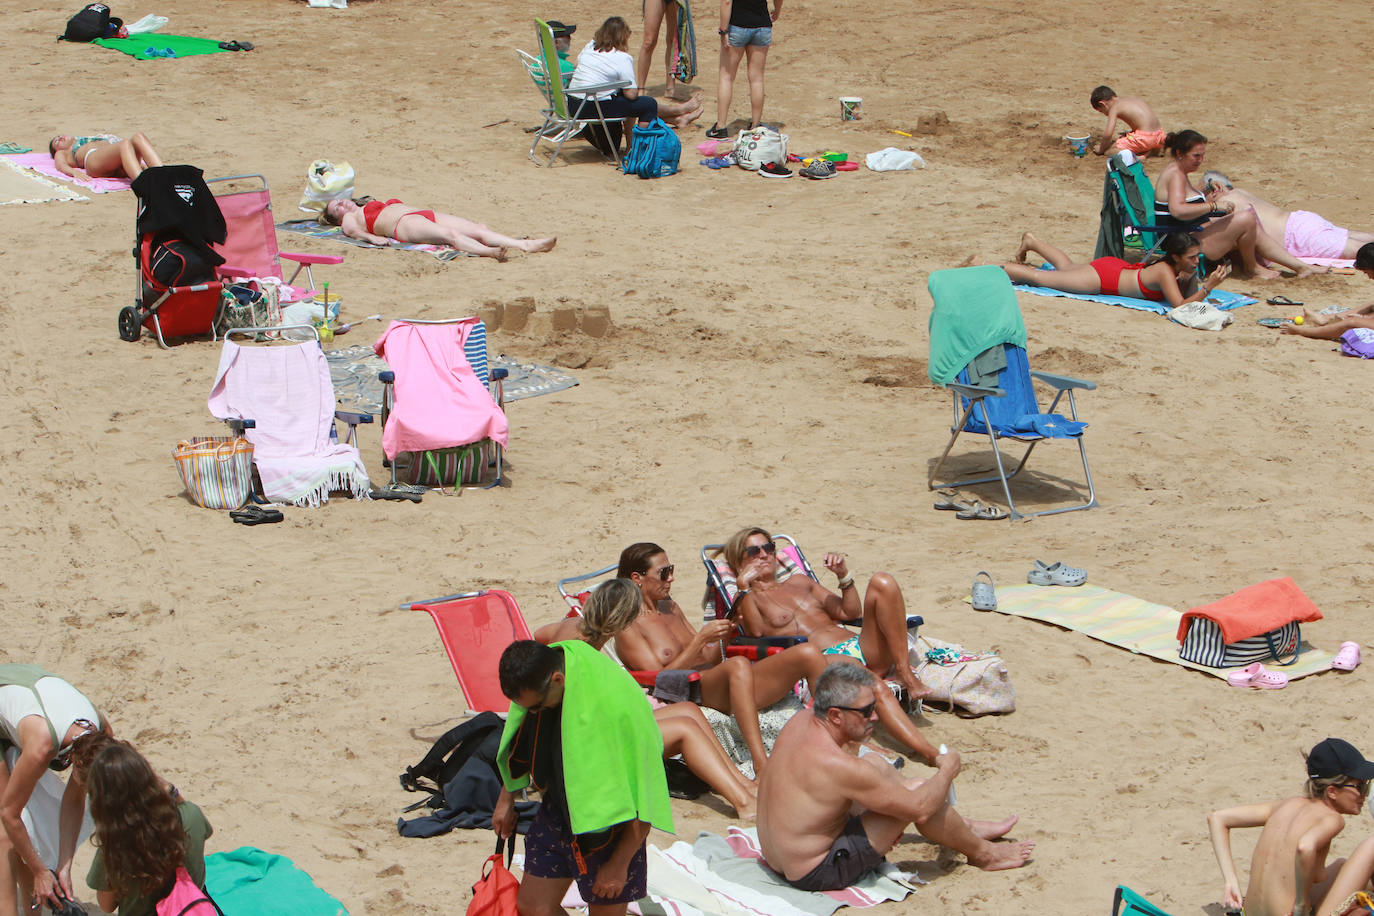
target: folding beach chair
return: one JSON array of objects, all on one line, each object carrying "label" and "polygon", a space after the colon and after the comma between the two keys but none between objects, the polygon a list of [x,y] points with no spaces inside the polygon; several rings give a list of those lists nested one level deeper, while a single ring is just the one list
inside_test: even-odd
[{"label": "folding beach chair", "polygon": [[391,488],[396,489],[399,472],[411,487],[441,487],[480,483],[488,468],[494,468],[495,478],[483,490],[501,484],[503,453],[508,441],[508,425],[503,405],[503,381],[509,374],[507,369],[488,370],[485,323],[474,317],[436,321],[412,319],[394,320],[374,345],[375,352],[386,360],[391,369],[378,374],[383,386],[382,415],[384,454],[391,467]]},{"label": "folding beach chair", "polygon": [[[1077,417],[1074,389],[1093,390],[1096,383],[1029,370],[1025,352],[1026,330],[1008,275],[996,265],[934,271],[927,283],[934,302],[929,324],[930,354],[928,372],[932,381],[953,391],[954,421],[951,439],[928,473],[928,488],[971,486],[1000,480],[1011,519],[1091,508],[1097,505],[1083,439],[1084,424]],[[1022,514],[1013,501],[1008,481],[1022,471],[1036,445],[1049,438],[1077,441],[1088,491],[1085,503]],[[961,432],[986,434],[992,447],[997,476],[937,483],[937,475]],[[1028,444],[1025,453],[1008,473],[998,444],[1005,439]],[[1057,391],[1053,401],[1043,413],[1037,403],[1033,381],[1045,382]],[[1054,412],[1067,392],[1069,418]]]},{"label": "folding beach chair", "polygon": [[514,641],[531,639],[531,633],[513,596],[506,591],[491,589],[464,593],[402,604],[399,609],[426,611],[433,619],[471,713],[489,711],[503,713],[509,709],[510,702],[501,692],[499,681],[499,661],[504,649]]},{"label": "folding beach chair", "polygon": [[[225,189],[216,193],[216,199],[228,227],[227,239],[215,248],[225,259],[225,264],[219,268],[219,276],[239,281],[264,280],[278,281],[281,287],[280,302],[294,302],[312,296],[316,290],[311,265],[336,265],[342,263],[343,256],[295,253],[279,251],[269,188],[266,178],[258,173],[215,179]],[[283,258],[296,264],[290,278],[285,277],[282,268]],[[300,289],[291,287],[304,269],[308,288]]]},{"label": "folding beach chair", "polygon": [[1156,249],[1161,237],[1169,232],[1194,231],[1206,221],[1198,221],[1185,227],[1155,225],[1155,197],[1153,185],[1146,175],[1142,164],[1131,151],[1126,150],[1109,157],[1105,176],[1099,231],[1094,258],[1109,256],[1135,261],[1142,260]]},{"label": "folding beach chair", "polygon": [[1113,905],[1112,916],[1169,916],[1171,915],[1155,906],[1132,890],[1124,886],[1118,886],[1115,891]]},{"label": "folding beach chair", "polygon": [[[544,123],[537,131],[529,152],[529,158],[534,159],[539,140],[546,140],[557,145],[545,166],[552,166],[566,141],[578,136],[585,136],[600,151],[620,165],[618,148],[623,128],[623,119],[608,120],[602,115],[600,102],[592,101],[596,117],[573,118],[569,107],[572,103],[566,94],[562,80],[549,80],[538,75],[522,51],[521,60],[535,82],[545,94],[547,106],[542,112]],[[535,25],[543,74],[561,72],[553,41],[552,30],[546,22],[536,18]],[[616,81],[579,88],[579,92],[588,96],[629,87],[631,81]],[[605,140],[604,149],[600,141]],[[585,116],[585,106],[581,109]]]},{"label": "folding beach chair", "polygon": [[[355,499],[366,499],[371,484],[356,444],[356,426],[373,421],[370,414],[337,410],[327,361],[317,341],[241,346],[228,338],[239,334],[255,336],[283,328],[243,328],[227,333],[208,406],[212,415],[229,423],[236,435],[243,434],[254,446],[254,461],[264,500],[316,507],[328,501],[330,492],[349,491]],[[348,424],[343,443],[339,442],[336,419]],[[313,327],[286,328],[313,332]]]}]

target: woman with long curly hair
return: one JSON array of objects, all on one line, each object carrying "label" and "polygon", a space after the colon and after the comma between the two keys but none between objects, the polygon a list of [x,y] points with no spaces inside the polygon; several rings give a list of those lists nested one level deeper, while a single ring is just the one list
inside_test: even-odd
[{"label": "woman with long curly hair", "polygon": [[178,868],[185,868],[194,882],[203,889],[205,880],[204,843],[213,830],[198,807],[182,799],[176,789],[156,774],[150,765],[128,742],[110,739],[95,748],[86,771],[91,815],[95,826],[93,842],[98,848],[87,879],[103,910],[123,916],[154,916],[156,902],[170,893]]}]

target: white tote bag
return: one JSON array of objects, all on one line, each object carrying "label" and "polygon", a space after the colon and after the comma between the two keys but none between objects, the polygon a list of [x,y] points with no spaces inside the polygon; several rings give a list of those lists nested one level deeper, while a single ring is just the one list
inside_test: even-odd
[{"label": "white tote bag", "polygon": [[307,184],[299,205],[301,211],[311,213],[321,213],[329,201],[337,199],[350,198],[354,195],[355,171],[348,162],[333,163],[327,160],[316,160],[309,167],[307,173]]},{"label": "white tote bag", "polygon": [[757,171],[764,163],[773,162],[785,166],[788,137],[764,126],[751,130],[742,130],[737,137],[734,149],[734,156],[738,165],[746,170]]}]

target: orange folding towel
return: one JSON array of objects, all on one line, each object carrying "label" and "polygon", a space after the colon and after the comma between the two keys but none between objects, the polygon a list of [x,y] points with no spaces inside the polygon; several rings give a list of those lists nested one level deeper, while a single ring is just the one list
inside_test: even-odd
[{"label": "orange folding towel", "polygon": [[1178,631],[1178,639],[1182,644],[1193,618],[1205,618],[1214,621],[1220,629],[1224,642],[1229,644],[1272,631],[1293,621],[1308,622],[1322,619],[1322,614],[1312,601],[1302,592],[1290,576],[1251,585],[1213,603],[1191,609],[1183,614]]}]

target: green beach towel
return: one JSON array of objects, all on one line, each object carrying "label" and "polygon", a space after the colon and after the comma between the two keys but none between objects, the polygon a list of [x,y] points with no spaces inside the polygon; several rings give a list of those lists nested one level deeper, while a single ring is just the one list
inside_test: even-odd
[{"label": "green beach towel", "polygon": [[1004,270],[995,265],[934,271],[928,279],[928,288],[934,302],[929,322],[929,352],[928,375],[933,382],[942,386],[953,380],[968,363],[989,348],[1007,343],[1024,348],[1027,340],[1025,327],[1009,277]]},{"label": "green beach towel", "polygon": [[158,33],[149,33],[128,38],[96,39],[91,43],[130,55],[140,60],[161,59],[162,54],[147,54],[150,47],[159,53],[168,49],[174,52],[177,58],[222,52],[227,49],[219,47],[219,40],[188,36],[169,35]]},{"label": "green beach towel", "polygon": [[318,887],[308,874],[298,868],[286,857],[245,846],[230,852],[216,853],[205,857],[206,873],[206,890],[225,914],[252,914],[256,916],[348,916],[347,911],[340,902]]},{"label": "green beach towel", "polygon": [[[662,755],[662,737],[642,689],[621,666],[578,639],[552,644],[564,652],[566,682],[561,718],[565,788],[572,830],[576,834],[593,833],[636,818],[670,834],[674,831]],[[529,775],[513,778],[508,767],[512,744],[527,710],[512,702],[498,752],[498,765],[505,787],[514,792],[529,786]]]}]

